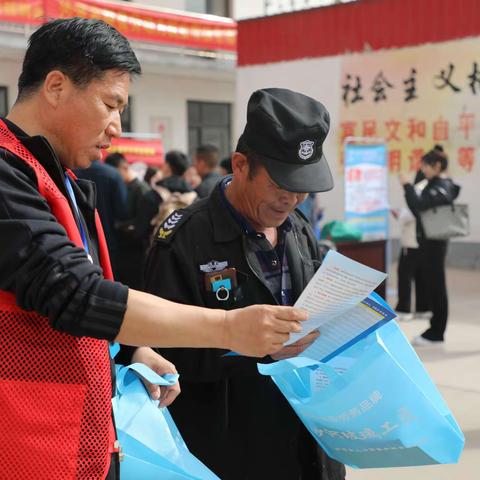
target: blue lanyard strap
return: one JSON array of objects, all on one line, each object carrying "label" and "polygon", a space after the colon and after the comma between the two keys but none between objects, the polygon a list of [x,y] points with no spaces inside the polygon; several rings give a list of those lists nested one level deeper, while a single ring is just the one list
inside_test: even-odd
[{"label": "blue lanyard strap", "polygon": [[87,238],[85,230],[82,223],[74,192],[72,187],[70,178],[66,172],[65,177],[66,188],[70,198],[74,207],[78,222],[79,229],[85,251],[89,254],[89,250]]},{"label": "blue lanyard strap", "polygon": [[[65,180],[67,191],[74,207],[78,222],[80,232],[85,251],[89,254],[89,250],[88,243],[85,231],[81,219],[78,207],[72,186],[70,178],[66,172],[65,174]],[[116,355],[120,349],[119,343],[110,343],[109,348],[110,353],[110,357],[113,359]]]}]

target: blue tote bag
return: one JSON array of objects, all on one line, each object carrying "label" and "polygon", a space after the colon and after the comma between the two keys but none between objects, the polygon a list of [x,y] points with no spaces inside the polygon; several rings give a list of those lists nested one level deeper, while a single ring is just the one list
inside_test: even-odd
[{"label": "blue tote bag", "polygon": [[297,357],[266,365],[259,364],[260,373],[270,375],[310,432],[329,456],[352,467],[364,468],[412,466],[457,462],[464,445],[464,437],[451,412],[436,388],[410,344],[394,321],[390,321],[325,363],[303,357]]},{"label": "blue tote bag", "polygon": [[208,468],[190,453],[177,428],[167,408],[158,408],[158,401],[152,400],[138,375],[155,384],[163,386],[172,385],[178,381],[178,375],[170,375],[160,376],[144,365],[136,363],[126,367],[117,365],[116,397],[112,400],[118,438],[123,454],[123,459],[120,463],[121,480],[220,480]]}]

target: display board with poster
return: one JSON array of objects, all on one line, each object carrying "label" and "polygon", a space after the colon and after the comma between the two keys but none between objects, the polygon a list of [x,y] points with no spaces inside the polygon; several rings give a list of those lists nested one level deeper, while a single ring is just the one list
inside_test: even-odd
[{"label": "display board with poster", "polygon": [[345,185],[345,220],[361,229],[363,241],[388,239],[389,219],[388,180],[387,150],[385,142],[381,139],[369,139],[350,137],[345,140],[344,149]]}]

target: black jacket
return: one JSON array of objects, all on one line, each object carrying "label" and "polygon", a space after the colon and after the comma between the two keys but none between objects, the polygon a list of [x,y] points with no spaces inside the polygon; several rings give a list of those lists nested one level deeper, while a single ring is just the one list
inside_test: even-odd
[{"label": "black jacket", "polygon": [[223,177],[217,172],[214,171],[209,173],[203,178],[201,183],[197,187],[195,190],[197,194],[200,199],[208,197],[213,190],[217,184]]},{"label": "black jacket", "polygon": [[187,193],[192,191],[192,188],[184,178],[178,175],[171,175],[171,176],[161,180],[157,182],[157,186],[158,185],[167,189],[171,192]]},{"label": "black jacket", "polygon": [[116,223],[127,220],[128,216],[127,205],[127,188],[124,181],[116,168],[99,161],[94,161],[89,168],[83,169],[76,169],[75,172],[78,178],[94,182],[97,194],[96,204],[102,223],[110,254],[117,251],[120,247],[120,236],[116,228]]},{"label": "black jacket", "polygon": [[[49,318],[53,328],[77,336],[88,336],[112,341],[118,334],[124,315],[128,293],[127,287],[104,279],[98,260],[94,221],[95,188],[90,181],[71,182],[80,212],[79,221],[83,222],[88,235],[88,241],[94,264],[89,261],[84,250],[75,246],[68,238],[64,229],[55,219],[45,199],[40,195],[33,170],[20,159],[0,147],[0,289],[15,293],[18,306],[26,310],[33,310]],[[9,121],[4,120],[15,135],[45,168],[60,190],[69,200],[64,181],[64,172],[51,146],[43,136],[30,137]]]},{"label": "black jacket", "polygon": [[[174,363],[181,375],[182,393],[170,408],[173,416],[190,450],[211,468],[222,480],[265,480],[332,479],[343,478],[343,466],[329,459],[322,469],[331,473],[322,477],[315,442],[270,378],[259,375],[256,365],[258,361],[270,362],[271,358],[253,359],[240,356],[224,357],[227,351],[215,349],[162,349],[161,353]],[[171,216],[164,224],[165,228],[154,243],[147,262],[146,279],[146,290],[177,302],[217,308],[232,309],[255,304],[276,304],[276,300],[266,285],[256,255],[249,246],[251,241],[227,209],[218,185],[209,198],[201,200]],[[294,227],[286,236],[286,247],[295,301],[313,275],[321,260],[321,254],[311,228],[300,213],[295,212],[290,216]],[[228,267],[236,267],[238,284],[227,302],[220,302],[213,293],[205,291],[204,274],[200,268],[213,260],[228,263]]]},{"label": "black jacket", "polygon": [[417,220],[417,236],[420,243],[426,239],[421,221],[420,212],[439,206],[451,204],[458,197],[460,190],[460,186],[456,185],[452,179],[438,176],[430,179],[425,187],[418,195],[413,185],[409,184],[404,185],[405,198],[409,208]]}]

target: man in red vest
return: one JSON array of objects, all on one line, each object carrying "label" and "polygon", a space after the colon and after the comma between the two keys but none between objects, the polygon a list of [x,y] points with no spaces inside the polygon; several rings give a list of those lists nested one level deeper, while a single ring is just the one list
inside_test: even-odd
[{"label": "man in red vest", "polygon": [[[87,168],[121,131],[120,115],[127,102],[130,79],[140,73],[140,66],[127,40],[113,28],[101,21],[75,18],[52,21],[42,26],[31,36],[18,83],[18,97],[9,115],[0,121],[0,436],[0,478],[85,479],[117,478],[118,474],[115,435],[111,413],[112,380],[108,341],[135,346],[227,348],[258,357],[278,351],[291,332],[298,331],[306,313],[287,307],[258,306],[228,312],[176,304],[146,293],[133,290],[113,281],[104,235],[94,206],[96,193],[92,182],[77,181],[70,168]],[[160,373],[172,371],[175,367],[146,347],[134,350],[133,360],[143,362]],[[179,389],[164,393],[152,388],[151,393],[168,405]]]}]

